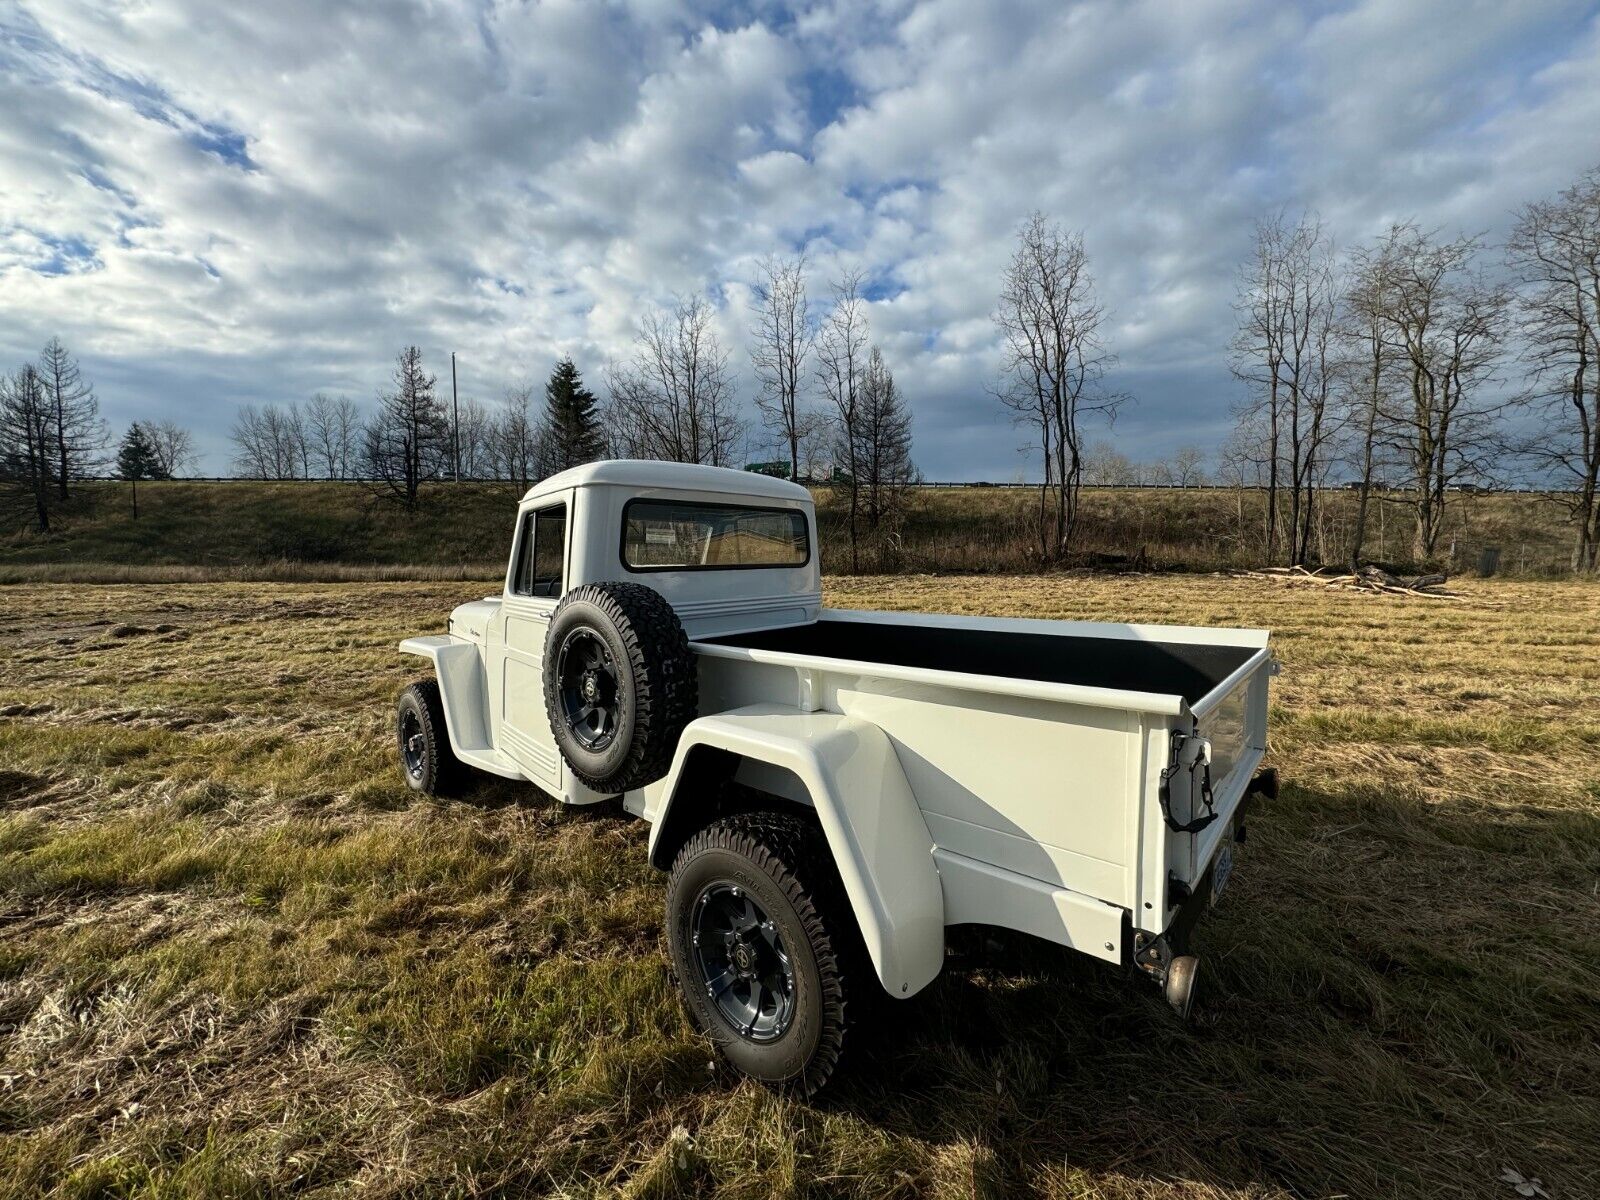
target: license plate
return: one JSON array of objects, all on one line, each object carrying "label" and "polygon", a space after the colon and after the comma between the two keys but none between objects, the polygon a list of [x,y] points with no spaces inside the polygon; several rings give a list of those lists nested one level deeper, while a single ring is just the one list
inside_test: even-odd
[{"label": "license plate", "polygon": [[1223,891],[1231,874],[1234,861],[1234,844],[1230,841],[1223,844],[1218,850],[1212,864],[1211,875],[1210,902],[1215,905]]}]

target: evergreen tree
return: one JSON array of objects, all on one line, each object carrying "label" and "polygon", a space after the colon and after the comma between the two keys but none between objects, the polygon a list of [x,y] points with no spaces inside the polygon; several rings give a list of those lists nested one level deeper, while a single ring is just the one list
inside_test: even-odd
[{"label": "evergreen tree", "polygon": [[141,479],[159,478],[163,474],[160,461],[151,439],[141,423],[135,421],[129,428],[120,445],[117,456],[117,463],[120,476],[132,484],[133,508],[133,518],[138,519],[137,496],[137,482]]},{"label": "evergreen tree", "polygon": [[857,464],[859,488],[869,527],[876,529],[896,508],[903,496],[904,489],[915,480],[916,469],[911,459],[910,413],[878,346],[872,346],[861,382],[855,427],[857,444],[850,457]]},{"label": "evergreen tree", "polygon": [[605,452],[605,438],[600,428],[595,395],[584,386],[579,372],[570,357],[564,357],[556,366],[546,386],[548,445],[552,471],[562,470],[601,458]]}]

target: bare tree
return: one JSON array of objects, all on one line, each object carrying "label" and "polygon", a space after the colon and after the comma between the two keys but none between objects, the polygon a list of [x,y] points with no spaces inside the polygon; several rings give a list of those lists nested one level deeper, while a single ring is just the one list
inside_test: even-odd
[{"label": "bare tree", "polygon": [[827,482],[833,475],[834,451],[832,426],[821,411],[812,411],[807,413],[801,427],[798,448],[800,473],[797,481],[804,483]]},{"label": "bare tree", "polygon": [[1334,267],[1331,245],[1324,241],[1313,249],[1307,277],[1298,290],[1293,321],[1296,343],[1304,347],[1297,353],[1292,381],[1287,447],[1290,457],[1292,493],[1289,525],[1294,562],[1306,562],[1312,558],[1312,536],[1320,529],[1317,506],[1329,468],[1330,439],[1338,430],[1338,412],[1331,403],[1344,372],[1338,321],[1339,282]]},{"label": "bare tree", "polygon": [[80,366],[58,338],[52,337],[43,349],[38,367],[38,375],[51,409],[53,465],[59,499],[66,500],[69,494],[69,481],[90,474],[91,468],[104,463],[104,452],[110,437],[109,428],[101,417],[93,386],[83,378]]},{"label": "bare tree", "polygon": [[1237,525],[1236,544],[1242,552],[1251,545],[1252,539],[1248,531],[1245,507],[1245,492],[1252,490],[1265,490],[1267,477],[1267,462],[1270,456],[1268,440],[1260,414],[1237,424],[1220,449],[1218,460],[1218,480],[1234,492]]},{"label": "bare tree", "polygon": [[752,363],[762,388],[756,402],[764,424],[787,445],[791,480],[800,479],[800,453],[808,422],[801,405],[802,391],[816,337],[809,315],[806,288],[806,260],[803,256],[789,260],[770,258],[761,263],[762,279],[755,289],[759,307],[753,335]]},{"label": "bare tree", "polygon": [[521,493],[546,474],[545,430],[535,406],[535,388],[531,383],[523,382],[508,388],[501,398],[502,411],[492,423],[489,442],[494,476],[512,481]]},{"label": "bare tree", "polygon": [[393,390],[379,394],[377,411],[363,430],[362,459],[365,473],[378,493],[410,509],[417,507],[422,484],[437,478],[451,466],[451,432],[448,417],[435,395],[436,377],[425,372],[419,347],[409,345],[397,355]]},{"label": "bare tree", "polygon": [[1084,455],[1082,477],[1083,483],[1090,486],[1126,486],[1138,482],[1138,470],[1132,462],[1107,442],[1097,441],[1089,446]]},{"label": "bare tree", "polygon": [[848,529],[851,551],[852,572],[859,572],[859,522],[861,465],[858,458],[861,392],[868,355],[868,324],[865,302],[860,294],[861,272],[851,269],[832,285],[834,305],[816,340],[817,377],[833,407],[830,416],[838,461],[835,468],[843,474],[842,482],[848,489]]},{"label": "bare tree", "polygon": [[346,396],[331,397],[319,391],[310,398],[305,411],[305,433],[311,457],[317,461],[323,476],[329,479],[347,479],[351,475],[360,437],[361,424],[358,406]]},{"label": "bare tree", "polygon": [[1480,241],[1466,236],[1446,243],[1410,225],[1395,230],[1391,309],[1387,322],[1398,349],[1402,382],[1394,413],[1384,424],[1388,444],[1404,463],[1412,486],[1396,500],[1413,508],[1415,517],[1414,552],[1419,559],[1433,558],[1443,526],[1448,492],[1458,481],[1491,474],[1497,447],[1498,422],[1505,404],[1485,394],[1506,346],[1511,296],[1506,288],[1485,278],[1473,265]]},{"label": "bare tree", "polygon": [[1278,539],[1278,490],[1279,486],[1282,366],[1286,338],[1283,290],[1280,279],[1279,247],[1283,239],[1282,220],[1257,223],[1252,259],[1241,270],[1236,308],[1240,325],[1233,344],[1233,373],[1253,389],[1255,394],[1238,415],[1240,424],[1259,420],[1264,428],[1263,457],[1266,485],[1265,524],[1265,551],[1268,562],[1276,559]]},{"label": "bare tree", "polygon": [[461,399],[454,414],[455,426],[454,445],[461,478],[472,479],[482,478],[492,473],[491,456],[492,419],[488,411],[474,399]]},{"label": "bare tree", "polygon": [[647,314],[637,337],[634,357],[629,364],[613,364],[607,373],[610,403],[608,416],[613,441],[629,456],[727,467],[732,461],[743,427],[736,414],[733,384],[727,358],[713,327],[714,310],[702,297],[679,299],[670,312]]},{"label": "bare tree", "polygon": [[54,405],[38,369],[30,363],[8,378],[0,378],[0,478],[8,508],[27,514],[40,532],[49,532],[57,446],[55,438]]},{"label": "bare tree", "polygon": [[171,479],[194,459],[191,433],[170,420],[143,423],[143,431],[148,442],[153,464],[154,478]]},{"label": "bare tree", "polygon": [[235,475],[246,478],[259,479],[271,479],[271,456],[263,428],[260,411],[253,405],[243,405],[237,413],[228,435],[233,445],[232,465]]},{"label": "bare tree", "polygon": [[[1112,419],[1122,398],[1101,388],[1106,372],[1116,360],[1105,348],[1100,335],[1104,315],[1095,293],[1081,234],[1068,234],[1037,211],[1019,231],[1017,247],[1005,273],[994,319],[1004,341],[1004,376],[997,395],[1020,423],[1034,427],[1046,468],[1040,494],[1041,553],[1048,559],[1066,552],[1075,533],[1085,448],[1084,420],[1094,413]],[[1055,500],[1053,522],[1047,513],[1052,492]]]},{"label": "bare tree", "polygon": [[1341,336],[1346,345],[1349,363],[1344,396],[1349,426],[1354,431],[1353,460],[1357,471],[1358,497],[1348,548],[1348,564],[1353,572],[1360,569],[1367,534],[1377,469],[1383,447],[1380,439],[1393,412],[1391,398],[1401,357],[1392,326],[1395,309],[1395,286],[1398,275],[1397,260],[1405,238],[1405,227],[1397,225],[1370,247],[1361,247],[1352,252],[1350,276],[1344,298]]},{"label": "bare tree", "polygon": [[1266,544],[1268,559],[1277,557],[1280,538],[1280,488],[1289,484],[1288,553],[1296,563],[1306,558],[1315,521],[1316,486],[1331,429],[1329,403],[1338,373],[1336,325],[1338,292],[1332,248],[1319,221],[1307,214],[1291,225],[1281,216],[1257,222],[1254,253],[1241,274],[1236,310],[1240,323],[1233,345],[1233,372],[1251,387],[1251,395],[1240,415],[1241,420],[1260,416],[1266,432],[1267,452]]},{"label": "bare tree", "polygon": [[296,467],[292,473],[302,479],[310,479],[312,474],[313,446],[306,415],[298,403],[290,403],[284,410],[285,431]]},{"label": "bare tree", "polygon": [[1181,447],[1176,453],[1172,462],[1174,482],[1178,487],[1204,487],[1208,481],[1204,466],[1206,458],[1204,452],[1197,447],[1190,445]]},{"label": "bare tree", "polygon": [[1508,258],[1524,287],[1519,314],[1533,380],[1524,399],[1538,412],[1538,436],[1524,440],[1520,448],[1537,470],[1573,490],[1560,493],[1569,505],[1576,529],[1573,569],[1590,573],[1600,567],[1600,168],[1594,168],[1554,199],[1525,205],[1508,242]]},{"label": "bare tree", "polygon": [[281,480],[305,477],[308,473],[310,454],[305,422],[297,406],[268,404],[261,407],[246,405],[240,409],[229,435],[235,447],[233,460],[235,471],[244,477],[265,480]]}]

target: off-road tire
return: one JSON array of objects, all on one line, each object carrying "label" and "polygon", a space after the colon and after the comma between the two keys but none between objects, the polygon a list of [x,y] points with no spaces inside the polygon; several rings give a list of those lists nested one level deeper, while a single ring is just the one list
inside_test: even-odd
[{"label": "off-road tire", "polygon": [[[594,791],[619,794],[657,780],[667,772],[685,726],[698,714],[697,664],[681,622],[667,600],[652,588],[629,582],[603,582],[580,586],[566,593],[552,614],[543,657],[545,710],[558,748],[573,774]],[[585,626],[604,640],[617,667],[617,730],[609,745],[597,752],[583,746],[568,726],[563,712],[557,666],[560,648],[570,633]]]},{"label": "off-road tire", "polygon": [[[409,788],[433,796],[452,794],[459,786],[464,772],[451,747],[438,684],[433,678],[413,683],[401,691],[397,703],[396,730],[401,771]],[[421,738],[421,755],[417,770],[407,761],[408,713],[416,720],[415,734]]]},{"label": "off-road tire", "polygon": [[[855,1013],[851,996],[865,996],[875,985],[854,919],[823,834],[810,815],[766,811],[727,816],[693,835],[678,853],[671,874],[666,905],[666,925],[671,959],[690,1015],[734,1069],[780,1091],[811,1095],[823,1087],[838,1069]],[[774,1041],[759,1042],[748,1039],[728,1021],[709,995],[691,943],[696,899],[707,889],[729,881],[745,888],[776,926],[795,969],[795,1011],[788,1029]]]}]

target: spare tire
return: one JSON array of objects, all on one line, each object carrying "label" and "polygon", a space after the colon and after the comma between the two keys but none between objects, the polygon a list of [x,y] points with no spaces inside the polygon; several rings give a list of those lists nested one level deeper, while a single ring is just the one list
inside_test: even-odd
[{"label": "spare tire", "polygon": [[697,667],[682,624],[662,594],[637,583],[606,582],[580,586],[566,593],[554,611],[546,639],[543,661],[545,708],[556,743],[573,774],[594,790],[615,795],[657,780],[667,772],[684,727],[696,716],[698,701]]}]

